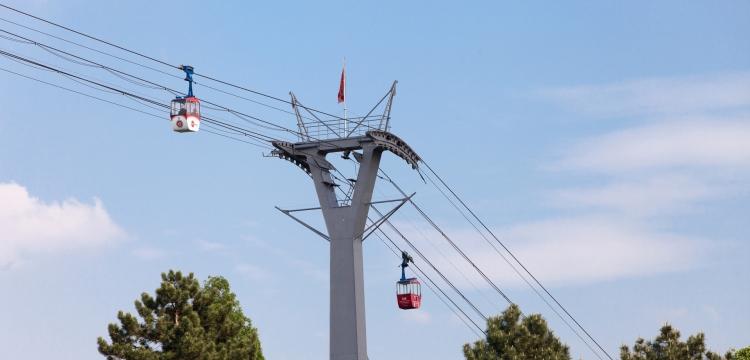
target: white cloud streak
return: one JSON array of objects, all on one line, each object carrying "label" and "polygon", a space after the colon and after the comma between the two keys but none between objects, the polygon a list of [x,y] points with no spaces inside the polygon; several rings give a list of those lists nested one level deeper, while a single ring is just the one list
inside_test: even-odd
[{"label": "white cloud streak", "polygon": [[[564,155],[550,168],[556,176],[573,175],[591,184],[550,190],[550,205],[564,211],[543,219],[518,224],[498,231],[522,261],[544,282],[558,285],[587,283],[690,269],[705,260],[710,248],[706,240],[683,235],[681,229],[671,225],[670,218],[704,204],[741,193],[743,189],[735,185],[750,176],[750,71],[741,73],[673,78],[644,79],[604,85],[587,85],[545,90],[543,94],[583,114],[602,120],[611,117],[624,117],[632,125],[586,138],[564,151]],[[475,233],[462,229],[448,229],[464,246],[476,262],[493,280],[514,286],[521,284],[516,275]],[[473,283],[482,284],[472,268],[456,254],[447,257],[470,276]],[[431,254],[443,268],[451,265],[437,251]]]},{"label": "white cloud streak", "polygon": [[640,124],[598,135],[583,140],[566,151],[563,157],[552,168],[602,178],[608,181],[603,185],[556,190],[552,196],[554,204],[600,211],[616,211],[644,216],[676,214],[694,205],[743,192],[736,184],[750,176],[750,71],[730,74],[638,80],[609,85],[581,86],[553,90],[548,93],[582,111],[598,113],[602,116],[627,113],[629,120]]},{"label": "white cloud streak", "polygon": [[93,204],[86,204],[74,199],[57,202],[46,203],[39,199],[31,196],[23,186],[13,183],[1,183],[0,188],[0,268],[9,268],[24,262],[27,257],[33,254],[50,253],[72,250],[96,248],[107,245],[124,236],[123,230],[112,220],[100,200],[95,199]]},{"label": "white cloud streak", "polygon": [[702,246],[697,240],[656,231],[641,224],[624,222],[608,217],[586,217],[556,219],[518,225],[508,231],[508,236],[513,239],[513,244],[519,244],[517,251],[519,257],[525,259],[529,267],[540,277],[551,283],[582,283],[682,270],[689,267],[697,258]]},{"label": "white cloud streak", "polygon": [[652,176],[644,179],[622,180],[599,186],[572,188],[555,191],[552,197],[554,204],[562,208],[570,208],[594,210],[601,212],[606,212],[634,217],[641,217],[690,211],[697,202],[704,201],[719,195],[724,191],[702,181],[695,180],[692,176],[665,174],[658,176]]},{"label": "white cloud streak", "polygon": [[653,169],[706,168],[720,169],[725,168],[743,168],[750,167],[750,116],[734,121],[715,120],[711,121],[673,121],[637,127],[613,132],[584,141],[570,151],[562,161],[561,165],[565,168],[583,170],[602,173],[619,173],[632,171]]},{"label": "white cloud streak", "polygon": [[[655,230],[637,222],[629,222],[606,216],[585,215],[578,217],[564,217],[518,224],[507,228],[492,230],[497,234],[502,234],[503,241],[536,277],[546,284],[553,286],[589,283],[682,270],[690,267],[704,248],[702,241]],[[502,287],[524,287],[523,281],[476,232],[470,229],[443,229],[449,235],[487,276]],[[459,287],[469,290],[473,288],[486,289],[490,287],[477,271],[436,234],[427,238],[436,246],[424,246],[425,238],[412,231],[406,231],[406,236],[412,240],[416,239],[423,253],[440,269],[456,269],[447,273]]]},{"label": "white cloud streak", "polygon": [[655,78],[634,80],[602,85],[584,85],[546,89],[542,91],[543,95],[579,112],[599,117],[622,116],[660,116],[672,114],[692,114],[750,106],[750,71],[700,76]]}]

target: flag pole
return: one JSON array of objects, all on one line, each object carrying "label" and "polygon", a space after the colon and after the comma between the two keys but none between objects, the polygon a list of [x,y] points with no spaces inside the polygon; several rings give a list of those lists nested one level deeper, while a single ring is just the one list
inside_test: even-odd
[{"label": "flag pole", "polygon": [[346,96],[346,75],[345,71],[346,67],[346,59],[344,56],[343,60],[343,64],[344,84],[344,99],[343,103],[344,111],[345,133],[346,134],[348,134],[348,120],[347,113]]}]

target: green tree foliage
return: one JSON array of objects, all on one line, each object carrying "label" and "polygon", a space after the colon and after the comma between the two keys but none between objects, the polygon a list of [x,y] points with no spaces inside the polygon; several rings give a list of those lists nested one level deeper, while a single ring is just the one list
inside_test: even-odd
[{"label": "green tree foliage", "polygon": [[110,324],[108,328],[111,344],[101,337],[97,339],[99,352],[110,360],[264,360],[257,331],[252,325],[250,319],[243,314],[235,294],[231,292],[228,281],[221,277],[210,277],[202,286],[191,272],[188,276],[170,270],[168,273],[162,273],[162,282],[154,297],[144,292],[139,300],[135,300],[135,307],[140,319],[130,313],[118,312],[117,317],[120,324]]},{"label": "green tree foliage", "polygon": [[750,346],[748,346],[733,353],[731,359],[734,360],[750,360]]},{"label": "green tree foliage", "polygon": [[512,305],[499,316],[490,317],[487,322],[487,334],[486,339],[479,340],[472,344],[465,344],[463,350],[466,360],[524,360],[528,359],[541,360],[570,360],[569,348],[560,341],[548,327],[547,322],[538,314],[531,315],[523,318],[520,310],[517,305]]},{"label": "green tree foliage", "polygon": [[660,330],[660,334],[652,341],[647,341],[642,338],[638,338],[633,346],[632,351],[625,344],[621,348],[621,360],[701,360],[705,359],[709,360],[736,359],[729,353],[723,357],[706,349],[705,340],[705,336],[702,332],[689,337],[685,343],[680,340],[680,332],[667,323]]}]

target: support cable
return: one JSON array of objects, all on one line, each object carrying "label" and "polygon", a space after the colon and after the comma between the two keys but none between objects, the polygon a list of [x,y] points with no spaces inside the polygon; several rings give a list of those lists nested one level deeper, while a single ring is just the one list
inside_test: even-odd
[{"label": "support cable", "polygon": [[[67,75],[58,73],[58,74],[82,85],[99,91],[114,94],[120,94],[119,91],[114,91],[101,88]],[[56,73],[57,72],[48,68],[33,64],[24,60],[20,60],[16,58],[5,55],[1,56],[25,66],[35,69]],[[86,75],[60,67],[56,69],[62,70],[68,73],[76,75],[81,78]],[[112,87],[119,86],[94,77],[90,77],[88,78]],[[40,60],[30,57],[24,57],[28,60],[32,60],[37,63],[42,64]],[[127,89],[127,91],[141,96],[146,96],[141,93]],[[152,108],[153,108],[153,105],[145,105]],[[159,112],[165,109],[158,108]],[[51,55],[56,53],[50,51]],[[0,32],[4,32],[1,28]],[[132,99],[138,101],[138,100]]]},{"label": "support cable", "polygon": [[[481,337],[480,333],[486,335],[486,332],[470,317],[466,313],[451,297],[447,295],[443,289],[431,278],[416,264],[412,262],[412,264],[422,278],[428,280],[425,283],[436,296],[477,336]],[[385,237],[399,252],[403,251],[383,229],[379,228],[375,234],[381,241],[387,247],[399,258],[400,254],[396,253],[385,241],[381,235]],[[452,307],[441,297],[434,291],[433,287],[439,291],[453,306]],[[350,196],[345,192],[339,188],[339,191],[349,200],[351,200]],[[343,177],[344,176],[339,170],[335,169],[336,172]],[[347,182],[352,189],[355,186],[350,182]],[[473,328],[479,329],[479,333],[475,332]],[[466,320],[472,323],[473,327],[468,324]],[[461,313],[463,317],[458,314],[456,310]],[[368,220],[373,221],[368,216]],[[438,272],[441,276],[443,275]]]},{"label": "support cable", "polygon": [[[409,201],[412,205],[429,224],[448,242],[480,275],[488,284],[510,304],[514,304],[503,290],[502,290],[473,262],[463,250],[461,250],[451,238],[414,202],[410,199]],[[386,174],[385,172],[379,169],[380,173]],[[401,188],[396,188],[401,192]]]},{"label": "support cable", "polygon": [[158,118],[163,120],[163,116],[158,115],[150,113],[146,111],[129,106],[125,105],[102,98],[93,95],[87,94],[82,92],[49,82],[39,79],[4,68],[0,66],[0,71],[8,73],[40,83],[83,96],[103,102],[140,113],[146,115]]},{"label": "support cable", "polygon": [[4,8],[35,19],[40,21],[79,35],[108,45],[119,49],[124,51],[150,60],[161,64],[166,66],[175,68],[179,69],[179,67],[158,59],[149,56],[120,46],[107,41],[87,34],[65,26],[59,24],[34,15],[14,8],[4,4],[0,3],[0,7]]},{"label": "support cable", "polygon": [[[2,21],[25,29],[31,31],[77,46],[99,54],[108,56],[134,65],[160,73],[167,76],[173,77],[177,79],[182,79],[182,77],[176,75],[159,69],[136,62],[125,58],[102,51],[83,44],[66,39],[31,27],[0,17],[0,21]],[[1,3],[0,6],[4,6]]]},{"label": "support cable", "polygon": [[[120,74],[147,83],[176,95],[182,93],[176,90],[172,89],[165,86],[119,70],[101,64],[93,61],[33,40],[11,32],[0,30],[1,31],[12,35],[25,41],[41,47],[49,52],[51,50],[66,54],[91,64],[93,66],[100,67],[108,72]],[[217,106],[243,120],[251,124],[268,129],[290,133],[296,135],[300,135],[300,132],[285,127],[233,109],[202,99],[203,102]],[[87,47],[83,45],[60,38],[22,25],[11,21],[0,18],[1,20],[50,36],[63,40],[106,55],[112,56],[118,59],[139,65],[138,63]],[[307,135],[312,139],[333,145],[335,144]],[[80,64],[78,61],[74,61],[63,56],[58,56],[64,59]],[[311,111],[316,111],[299,104],[298,106]],[[351,119],[367,119],[369,116],[353,118]],[[371,126],[364,124],[365,127],[372,128]],[[257,122],[269,125],[269,126],[262,125]],[[179,77],[169,74],[171,76],[179,78]],[[142,86],[146,85],[135,83]],[[372,116],[377,118],[377,115]]]},{"label": "support cable", "polygon": [[422,162],[428,169],[439,181],[453,196],[472,216],[503,248],[522,268],[534,281],[565,313],[586,335],[610,360],[614,360],[612,357],[599,343],[576,319],[549,291],[528,269],[515,255],[489,228],[476,214],[436,172],[432,168],[429,164],[422,160]]},{"label": "support cable", "polygon": [[[64,76],[84,81],[101,87],[132,98],[159,106],[169,108],[169,105],[162,104],[157,101],[132,93],[134,92],[120,90],[112,86],[105,85],[100,82],[90,80],[45,64],[7,52],[0,50],[0,55],[5,56],[14,61],[22,61],[31,66],[35,66],[41,69],[58,73]],[[251,120],[253,119],[276,128],[281,131],[296,135],[301,134],[299,132],[260,118],[240,112],[206,100],[204,102],[219,106],[248,122],[257,126],[261,126]],[[203,115],[203,119],[208,122],[214,121],[216,125],[230,129],[232,128],[241,130],[245,136],[262,137],[266,138],[261,141],[276,141],[280,139],[242,128],[219,121]],[[338,147],[337,145],[329,141],[323,140],[310,136],[312,139]],[[149,81],[127,73],[117,70],[122,74],[144,81],[149,82]],[[163,88],[168,91],[176,91],[160,84],[152,83]],[[105,66],[84,58],[77,57],[96,65]],[[107,67],[108,69],[115,70],[115,69]],[[248,118],[242,118],[243,116]]]},{"label": "support cable", "polygon": [[414,230],[419,233],[422,238],[450,264],[453,269],[475,290],[494,310],[503,311],[498,304],[487,296],[472,279],[453,262],[437,245],[433,243],[427,235],[416,223],[413,218],[406,217],[406,219]]},{"label": "support cable", "polygon": [[[600,355],[582,336],[578,331],[574,329],[572,325],[552,306],[546,298],[542,296],[536,288],[529,283],[528,279],[521,275],[519,271],[511,264],[503,254],[498,252],[500,255],[514,270],[532,289],[563,322],[589,349],[597,358],[601,359]],[[420,209],[412,199],[410,201],[417,211],[421,213],[426,220],[432,224],[436,229],[439,232],[445,237],[446,237],[445,233],[440,230],[437,226],[421,208]],[[382,170],[379,171],[384,175],[384,179],[390,182],[399,192],[403,194],[403,190],[395,183],[395,181]],[[575,319],[572,320],[580,327],[599,348],[609,358],[609,354],[605,351],[601,347]],[[430,174],[425,174],[428,178],[444,196],[446,196],[438,186],[437,186],[429,175]],[[561,304],[554,299],[549,292],[547,292],[554,301],[570,316],[571,316],[562,306]],[[508,249],[508,251],[521,266],[528,272],[528,271],[512,253]],[[534,277],[534,279],[546,292],[546,288],[542,287],[540,283]],[[474,226],[474,223],[464,216],[467,221]],[[453,247],[460,253],[463,252],[455,246]],[[479,232],[484,238],[484,235],[479,229],[475,227]],[[431,168],[430,170],[433,174],[433,175],[437,176]],[[445,197],[450,201],[452,202],[449,198]],[[509,299],[505,296],[506,300]],[[459,211],[460,212],[464,215],[463,212]],[[472,262],[467,259],[470,263]],[[429,165],[425,164],[427,165],[429,169]],[[529,273],[529,275],[534,276]]]},{"label": "support cable", "polygon": [[[394,226],[390,220],[386,220],[385,223],[408,244],[411,249],[426,263],[468,304],[482,318],[486,321],[489,318],[477,308],[440,270],[438,270],[435,266],[405,235]],[[370,206],[381,218],[384,215],[374,206]],[[335,169],[341,176],[345,178],[345,176]],[[381,228],[381,232],[385,235]]]},{"label": "support cable", "polygon": [[[492,307],[496,310],[502,311],[496,303],[489,298],[485,292],[481,291],[477,285],[457,266],[437,245],[433,243],[425,233],[417,225],[415,220],[407,216],[406,219],[414,230],[419,233],[424,240],[439,254],[443,257],[462,278]],[[381,196],[383,196],[382,192],[378,191]],[[382,175],[377,177],[383,179]]]},{"label": "support cable", "polygon": [[[228,135],[219,129],[215,128],[210,124],[205,124],[210,128],[214,129],[214,131],[206,129],[203,130],[214,135],[230,139],[239,142],[244,143],[266,150],[271,149],[269,146],[241,139]],[[240,133],[236,135],[241,135]]]},{"label": "support cable", "polygon": [[[20,56],[1,50],[0,55],[8,57],[13,60],[17,60],[48,70],[55,72],[61,75],[83,81],[97,86],[103,89],[113,91],[119,94],[149,103],[164,108],[169,109],[169,105],[140,95],[135,94],[129,91],[124,90],[79,76],[66,71]],[[261,133],[246,129],[218,120],[203,116],[203,120],[231,130],[243,131],[244,135],[254,137],[260,140],[269,142],[278,140],[278,139]]]},{"label": "support cable", "polygon": [[[390,228],[406,242],[409,247],[443,279],[479,316],[487,322],[488,317],[477,308],[440,270],[438,270],[435,266],[404,234],[389,221],[386,221]],[[382,216],[382,213],[378,209],[373,206],[372,208],[378,215]]]},{"label": "support cable", "polygon": [[[537,287],[532,285],[528,278],[521,273],[518,269],[487,237],[467,215],[458,206],[435,182],[429,174],[425,173],[425,176],[442,195],[445,199],[451,203],[452,207],[458,211],[462,216],[493,249],[513,270],[526,284],[546,305],[589,349],[597,358],[602,359],[600,355],[579,332],[550,302],[544,295],[542,295]],[[399,187],[389,178],[388,179],[395,187]]]},{"label": "support cable", "polygon": [[[73,33],[118,49],[126,52],[160,64],[172,68],[178,69],[181,67],[178,66],[137,51],[132,50],[102,39],[60,24],[34,15],[1,3],[0,7],[20,14]],[[255,90],[228,82],[206,75],[195,73],[194,75],[228,86],[281,102],[292,105],[290,101]],[[341,120],[345,120],[341,116],[335,115],[315,109],[302,106],[302,108]]]},{"label": "support cable", "polygon": [[[182,77],[176,75],[159,69],[136,62],[116,55],[93,48],[55,35],[29,27],[19,23],[0,17],[0,20],[31,31],[74,45],[78,47],[117,59],[158,73],[182,80]],[[237,98],[262,106],[292,115],[294,115],[293,112],[262,102],[229,92],[206,84],[202,82],[194,81],[194,84]],[[24,41],[16,39],[8,38],[9,40],[21,43],[28,43]],[[314,119],[304,116],[302,117],[309,120],[313,120]],[[309,110],[316,111],[315,109],[309,108]],[[0,36],[0,37],[7,38],[4,36]]]},{"label": "support cable", "polygon": [[[478,337],[482,337],[482,334],[486,336],[486,331],[481,328],[475,321],[468,316],[464,310],[455,303],[431,278],[416,264],[412,263],[412,265],[416,270],[417,276],[426,280],[425,284],[440,301],[458,318]],[[379,229],[375,236],[398,257],[401,256],[387,244],[380,233],[382,233],[399,252],[403,251],[383,230]],[[452,306],[444,299],[446,299],[454,306]],[[468,325],[470,321],[472,325]],[[475,327],[479,332],[475,331]]]},{"label": "support cable", "polygon": [[[1,32],[14,36],[25,43],[37,46],[48,52],[65,60],[81,65],[101,68],[129,82],[142,86],[154,89],[160,89],[168,92],[173,95],[182,95],[182,93],[166,86],[128,73],[71,53],[6,30],[0,29]],[[215,105],[217,110],[225,111],[249,123],[262,128],[290,133],[298,136],[300,132],[285,127],[227,107],[210,101],[205,99],[201,99],[203,103]],[[368,112],[368,116],[352,118],[365,120],[371,116]],[[369,125],[363,124],[364,127],[373,128]],[[372,115],[372,117],[377,117],[380,115]],[[304,108],[305,107],[299,104],[297,105]],[[146,84],[138,83],[142,82]],[[127,79],[130,78],[135,80]],[[73,59],[67,57],[72,57]]]},{"label": "support cable", "polygon": [[[158,115],[129,106],[125,105],[102,98],[72,89],[23,74],[1,67],[0,70],[1,71],[43,84],[75,94],[106,103],[122,108],[160,119],[164,119],[164,116]],[[262,145],[241,139],[236,138],[205,129],[206,132],[219,136],[265,149],[270,149],[269,145]],[[210,123],[205,125],[211,127]],[[162,111],[161,109],[156,109]]]},{"label": "support cable", "polygon": [[[168,92],[174,95],[183,94],[180,92],[163,85],[102,64],[51,46],[22,36],[2,29],[0,29],[0,32],[9,34],[39,47],[64,59],[75,63],[81,65],[96,67],[103,69],[119,77],[123,78],[123,76],[131,78],[152,86],[145,85],[134,82],[139,85],[155,89],[160,89]],[[288,132],[293,130],[284,127],[238,111],[212,102],[202,98],[203,102],[219,107],[219,110],[226,111],[249,123],[268,129]],[[68,58],[58,54],[63,54],[75,59]],[[262,123],[264,124],[255,123],[256,121]],[[127,81],[133,82],[132,80]]]}]

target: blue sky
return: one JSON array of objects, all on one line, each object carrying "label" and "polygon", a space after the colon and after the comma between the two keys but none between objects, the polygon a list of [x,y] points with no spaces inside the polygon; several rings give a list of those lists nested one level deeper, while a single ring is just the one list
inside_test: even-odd
[{"label": "blue sky", "polygon": [[[349,112],[363,115],[397,78],[399,85],[393,111],[393,131],[399,134],[459,192],[610,353],[640,336],[653,337],[662,323],[670,322],[687,334],[705,330],[709,347],[718,351],[748,345],[750,278],[748,229],[750,159],[750,5],[744,1],[492,2],[458,5],[454,2],[300,3],[181,2],[179,6],[143,1],[116,2],[27,0],[9,4],[168,61],[195,65],[197,71],[282,97],[292,90],[306,105],[341,114],[335,99],[342,58],[347,57]],[[206,133],[183,136],[170,132],[169,123],[0,72],[0,347],[7,359],[99,359],[95,342],[119,309],[130,311],[139,293],[157,288],[160,272],[173,269],[227,277],[258,329],[268,359],[326,359],[328,344],[327,244],[273,209],[274,205],[288,208],[314,206],[316,199],[308,177],[288,163],[262,156],[262,150]],[[398,261],[378,239],[368,239],[364,248],[369,358],[461,359],[461,345],[476,338],[433,294],[426,292],[423,309],[415,313],[396,310],[394,291]],[[436,219],[527,313],[541,312],[577,358],[595,358],[487,247],[439,194],[391,154],[382,165]],[[506,306],[410,208],[393,217],[394,221],[489,314]],[[169,95],[127,84],[107,73],[68,62],[30,46],[0,39],[0,48],[92,76],[167,101]],[[29,36],[177,88],[185,82],[62,43],[0,20],[0,28]],[[196,86],[197,95],[291,127],[294,117]],[[60,77],[1,58],[1,67],[134,106],[132,100],[100,93]],[[96,47],[100,46],[0,9],[0,17]],[[375,196],[383,199],[397,196],[390,186],[380,183]]]}]

